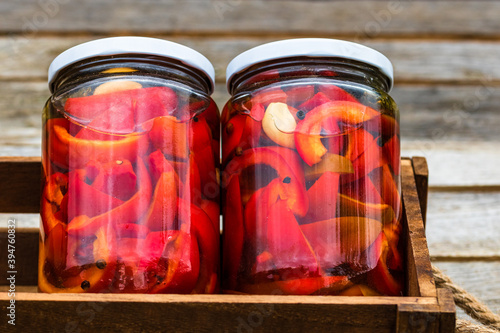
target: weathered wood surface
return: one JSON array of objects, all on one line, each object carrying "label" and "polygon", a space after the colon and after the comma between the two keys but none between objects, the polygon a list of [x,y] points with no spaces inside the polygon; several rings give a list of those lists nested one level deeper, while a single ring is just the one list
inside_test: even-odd
[{"label": "weathered wood surface", "polygon": [[[500,48],[500,43],[496,41],[463,41],[459,43],[455,41],[441,40],[374,40],[364,39],[360,42],[385,54],[393,63],[397,82],[446,82],[450,83],[463,82],[473,82],[481,84],[487,84],[500,81],[500,67],[492,65],[499,62]],[[8,37],[0,37],[0,79],[45,79],[50,62],[60,53],[70,47],[96,38],[95,36],[81,37],[37,37],[30,39],[26,42]],[[160,35],[154,37],[164,38],[187,45],[201,52],[212,61],[216,70],[216,80],[222,82],[225,78],[225,69],[230,60],[241,52],[261,44],[279,39],[275,37],[245,37],[241,38],[219,37],[183,37]],[[425,66],[421,63],[425,58]]]},{"label": "weathered wood surface", "polygon": [[500,300],[498,296],[500,293],[500,261],[492,262],[469,261],[463,262],[444,262],[433,262],[439,268],[453,280],[453,282],[464,288],[474,295],[479,297],[481,301],[487,305],[493,312],[500,314]]},{"label": "weathered wood surface", "polygon": [[[0,8],[0,15],[3,19],[0,29],[6,32],[31,32],[29,22],[39,31],[57,33],[107,33],[111,32],[136,33],[155,33],[159,31],[167,31],[173,34],[211,34],[232,35],[240,33],[267,35],[273,33],[278,35],[301,34],[356,36],[360,34],[391,36],[433,36],[437,34],[448,36],[474,36],[495,38],[500,30],[500,23],[496,14],[500,11],[500,4],[489,1],[444,1],[431,4],[417,1],[403,1],[383,2],[363,1],[348,3],[333,1],[251,1],[247,0],[221,1],[189,1],[181,0],[147,1],[119,0],[107,1],[91,0],[74,2],[66,0],[55,1],[58,5],[48,9],[35,0],[2,1]],[[46,14],[47,20],[39,19],[41,24],[36,24],[40,12]],[[27,22],[24,26],[19,20],[24,18]]]}]

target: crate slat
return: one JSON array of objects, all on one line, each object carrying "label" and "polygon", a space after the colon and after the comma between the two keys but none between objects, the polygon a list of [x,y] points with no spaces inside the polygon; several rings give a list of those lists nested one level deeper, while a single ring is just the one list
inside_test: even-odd
[{"label": "crate slat", "polygon": [[41,162],[40,157],[0,157],[0,213],[39,213]]}]

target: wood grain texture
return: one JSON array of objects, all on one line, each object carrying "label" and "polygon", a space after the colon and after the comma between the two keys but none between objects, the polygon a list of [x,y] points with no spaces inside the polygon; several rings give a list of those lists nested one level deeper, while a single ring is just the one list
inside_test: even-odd
[{"label": "wood grain texture", "polygon": [[454,301],[452,291],[442,288],[437,289],[439,302],[440,312],[441,313],[439,325],[442,332],[452,332],[455,330],[456,316],[456,307]]},{"label": "wood grain texture", "polygon": [[457,262],[436,261],[432,263],[439,268],[447,275],[451,278],[454,283],[459,285],[478,298],[488,306],[495,313],[500,314],[500,262],[481,262],[467,261],[458,263]]},{"label": "wood grain texture", "polygon": [[35,213],[39,211],[40,191],[40,184],[41,164],[39,158],[22,157],[12,158],[8,158],[0,157],[0,212],[15,213]]},{"label": "wood grain texture", "polygon": [[[396,41],[362,39],[360,42],[381,52],[389,58],[394,65],[396,85],[402,82],[445,82],[449,83],[464,82],[473,82],[481,84],[488,84],[492,82],[500,83],[500,66],[494,66],[500,64],[500,43],[496,41],[478,41],[470,40],[458,42],[446,40],[400,40]],[[10,37],[0,37],[0,79],[33,79],[46,80],[47,70],[52,61],[58,54],[71,47],[84,42],[98,38],[94,36],[83,37],[79,36],[63,37],[34,37],[27,40]],[[200,37],[193,36],[185,37],[162,35],[155,35],[155,37],[163,38],[189,46],[202,53],[212,62],[216,70],[216,80],[222,83],[225,79],[225,69],[230,60],[238,54],[263,43],[281,39],[276,37],[247,37],[241,36],[237,38],[208,36]],[[485,63],[491,64],[485,67]]]},{"label": "wood grain texture", "polygon": [[[408,295],[419,295],[423,296],[436,297],[436,291],[430,263],[424,259],[429,257],[429,253],[425,236],[425,232],[418,197],[411,160],[404,158],[401,162],[401,188],[404,205],[405,214],[407,221],[407,230],[408,234],[407,239],[406,255],[408,268],[407,268],[409,276]],[[410,283],[413,281],[418,283]]]},{"label": "wood grain texture", "polygon": [[[4,263],[0,272],[0,285],[6,285],[10,282],[6,279],[10,275],[7,271],[16,271],[16,286],[29,285],[37,285],[38,248],[39,247],[38,242],[39,234],[38,229],[31,229],[21,228],[16,224],[15,244],[8,243],[8,234],[4,228],[0,228],[0,260]],[[15,269],[8,269],[7,264],[8,254],[7,250],[8,244],[15,245]]]},{"label": "wood grain texture", "polygon": [[472,191],[448,192],[435,191],[431,190],[429,194],[427,226],[426,232],[431,256],[456,258],[465,257],[500,257],[500,228],[498,223],[500,214],[500,191]]},{"label": "wood grain texture", "polygon": [[240,33],[267,34],[271,31],[277,34],[338,35],[360,36],[387,35],[394,36],[417,35],[484,36],[497,36],[500,26],[497,18],[500,11],[500,4],[489,1],[465,1],[417,2],[359,1],[354,3],[331,1],[231,1],[153,0],[137,2],[130,0],[99,1],[95,0],[77,1],[59,0],[52,7],[42,6],[37,0],[3,1],[0,7],[0,15],[3,19],[0,29],[6,32],[48,32],[61,33],[69,32],[104,33],[114,32],[131,33],[135,32],[150,33],[161,31],[172,33],[217,34],[236,34]]},{"label": "wood grain texture", "polygon": [[421,157],[413,157],[412,162],[414,174],[418,195],[424,227],[425,227],[426,223],[427,208],[428,188],[428,178],[429,174],[428,170],[428,166],[425,158]]}]

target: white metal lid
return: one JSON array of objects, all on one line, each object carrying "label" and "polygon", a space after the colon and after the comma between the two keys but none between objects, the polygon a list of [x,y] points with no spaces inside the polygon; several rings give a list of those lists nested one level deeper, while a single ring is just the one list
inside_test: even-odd
[{"label": "white metal lid", "polygon": [[63,69],[72,64],[85,59],[97,56],[104,56],[131,53],[160,56],[178,60],[188,65],[201,71],[206,75],[210,82],[210,93],[214,91],[215,73],[214,68],[210,61],[200,53],[186,46],[169,41],[155,38],[127,36],[128,37],[117,37],[105,38],[92,41],[77,45],[65,51],[56,57],[51,64],[48,71],[48,82],[50,88],[58,73]]},{"label": "white metal lid", "polygon": [[393,85],[393,67],[389,59],[381,53],[371,48],[355,43],[341,40],[321,38],[300,38],[284,40],[268,43],[255,47],[244,52],[235,57],[229,64],[226,71],[226,83],[228,90],[232,79],[235,75],[244,70],[257,63],[278,59],[301,56],[310,57],[339,57],[363,62],[376,67],[389,78],[390,82],[389,91]]}]

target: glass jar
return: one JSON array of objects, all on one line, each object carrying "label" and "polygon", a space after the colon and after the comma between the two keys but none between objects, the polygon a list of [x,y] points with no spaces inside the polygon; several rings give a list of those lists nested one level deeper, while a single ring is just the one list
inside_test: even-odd
[{"label": "glass jar", "polygon": [[328,39],[294,39],[265,44],[244,52],[231,61],[227,70],[227,87],[232,97],[225,106],[222,115],[223,214],[224,219],[222,284],[225,291],[255,294],[336,295],[401,295],[403,273],[399,237],[401,228],[399,112],[389,93],[393,83],[393,70],[390,61],[377,51],[354,43]]},{"label": "glass jar", "polygon": [[38,288],[43,292],[181,293],[212,293],[218,291],[219,251],[219,111],[210,96],[214,86],[214,69],[206,58],[190,48],[163,40],[138,37],[118,37],[98,40],[76,46],[64,52],[55,59],[49,70],[49,86],[52,94],[43,110],[43,178],[41,204],[39,273]]}]

